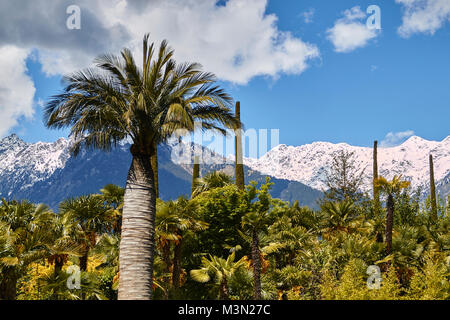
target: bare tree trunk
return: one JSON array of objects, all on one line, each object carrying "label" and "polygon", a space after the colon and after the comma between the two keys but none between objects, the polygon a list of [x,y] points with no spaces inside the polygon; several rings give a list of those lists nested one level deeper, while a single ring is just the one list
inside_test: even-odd
[{"label": "bare tree trunk", "polygon": [[391,254],[392,250],[392,240],[394,213],[394,200],[392,194],[388,195],[387,204],[386,226],[385,235],[386,249],[387,255]]},{"label": "bare tree trunk", "polygon": [[137,153],[132,150],[133,158],[128,175],[125,192],[122,225],[122,233],[121,237],[119,262],[120,266],[120,276],[118,294],[118,300],[151,300],[153,297],[153,274],[155,219],[156,205],[156,197],[154,183],[154,176],[149,155]]},{"label": "bare tree trunk", "polygon": [[17,287],[17,278],[13,270],[11,270],[3,273],[3,278],[1,282],[0,283],[0,300],[16,300],[17,292],[16,285]]},{"label": "bare tree trunk", "polygon": [[252,259],[253,263],[254,283],[254,300],[261,300],[261,264],[259,246],[259,239],[256,230],[253,231],[252,240]]}]

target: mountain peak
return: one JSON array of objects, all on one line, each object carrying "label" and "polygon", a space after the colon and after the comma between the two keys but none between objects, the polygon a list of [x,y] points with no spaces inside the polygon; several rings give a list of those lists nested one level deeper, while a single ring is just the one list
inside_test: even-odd
[{"label": "mountain peak", "polygon": [[405,141],[404,143],[418,143],[429,142],[429,141],[418,136],[412,135],[414,136],[412,136]]},{"label": "mountain peak", "polygon": [[17,134],[14,133],[0,140],[0,147],[8,148],[12,146],[18,146],[22,147],[27,145],[27,143],[22,140]]}]

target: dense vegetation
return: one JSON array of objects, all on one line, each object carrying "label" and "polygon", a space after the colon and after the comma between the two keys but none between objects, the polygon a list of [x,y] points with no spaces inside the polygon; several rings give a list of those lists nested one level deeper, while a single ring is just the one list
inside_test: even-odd
[{"label": "dense vegetation", "polygon": [[[430,197],[421,203],[420,190],[412,190],[408,182],[397,176],[390,181],[378,176],[377,147],[375,142],[372,195],[362,192],[365,172],[357,167],[353,154],[342,152],[335,154],[326,177],[327,190],[318,210],[272,198],[269,192],[272,187],[270,180],[258,188],[255,182],[245,185],[242,162],[240,107],[238,102],[235,115],[231,111],[232,98],[214,83],[214,75],[201,71],[198,64],[175,64],[173,52],[164,41],[157,51],[144,37],[142,69],[138,68],[129,50],[123,50],[121,57],[106,55],[96,60],[97,68],[81,71],[67,77],[65,90],[47,103],[46,124],[52,128],[70,127],[75,141],[73,153],[85,148],[108,150],[124,139],[132,139],[131,153],[133,157],[125,189],[109,184],[97,193],[63,201],[56,213],[43,204],[34,204],[24,200],[2,200],[0,207],[0,299],[302,299],[450,299],[450,199],[439,199],[435,193],[432,157],[430,157]],[[173,201],[158,200],[158,145],[181,130],[192,132],[198,127],[194,123],[199,121],[202,129],[223,132],[225,128],[236,129],[236,180],[217,171],[200,178],[200,159],[194,159],[192,193]]]},{"label": "dense vegetation", "polygon": [[[158,200],[156,219],[156,250],[153,285],[155,299],[287,299],[450,299],[450,215],[450,199],[437,205],[438,217],[433,217],[430,199],[420,204],[418,191],[412,192],[410,188],[396,191],[393,196],[395,202],[391,253],[387,254],[387,246],[384,240],[386,209],[384,205],[376,214],[371,198],[364,194],[348,194],[347,200],[323,199],[319,211],[271,198],[268,191],[272,185],[269,181],[259,189],[252,182],[241,191],[228,176],[220,173],[213,173],[196,181],[192,198],[182,197],[175,201]],[[119,274],[119,249],[124,189],[109,184],[97,194],[67,200],[61,204],[56,214],[43,205],[35,205],[25,201],[3,201],[0,210],[0,298],[5,299],[116,299]],[[367,269],[373,264],[381,268],[382,283],[379,289],[369,289]],[[69,289],[66,284],[70,274],[67,269],[72,265],[78,265],[81,271],[81,289]],[[357,195],[358,202],[349,199]]]}]

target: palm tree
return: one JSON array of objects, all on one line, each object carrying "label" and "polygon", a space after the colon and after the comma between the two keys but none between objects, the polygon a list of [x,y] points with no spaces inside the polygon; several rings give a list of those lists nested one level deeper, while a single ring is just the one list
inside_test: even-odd
[{"label": "palm tree", "polygon": [[109,184],[100,190],[102,199],[104,199],[105,203],[113,209],[114,220],[112,228],[113,233],[120,235],[121,230],[122,214],[123,204],[125,189],[119,186],[113,184]]},{"label": "palm tree", "polygon": [[202,265],[201,269],[191,270],[190,274],[193,280],[198,282],[205,283],[209,281],[213,278],[215,279],[216,283],[219,287],[219,300],[229,300],[229,289],[228,284],[230,280],[240,268],[246,265],[245,259],[243,258],[235,262],[235,251],[228,256],[227,260],[214,256],[210,256],[209,259],[202,257]]},{"label": "palm tree", "polygon": [[26,201],[12,201],[8,202],[3,199],[0,208],[0,300],[16,300],[17,282],[27,271],[30,264],[38,260],[43,259],[49,256],[49,251],[46,245],[51,237],[51,233],[46,222],[53,213],[44,205],[34,205]]},{"label": "palm tree", "polygon": [[91,195],[65,200],[60,205],[60,214],[63,215],[65,222],[70,225],[70,235],[78,241],[82,247],[82,254],[80,258],[80,271],[87,271],[88,263],[88,258],[90,250],[94,248],[97,242],[98,236],[108,231],[113,223],[113,210],[106,206],[102,197],[98,195]]},{"label": "palm tree", "polygon": [[[162,257],[165,264],[166,294],[166,298],[168,298],[168,274],[170,270],[170,266],[172,266],[172,287],[177,290],[180,286],[182,251],[182,246],[185,232],[190,231],[196,232],[207,229],[208,224],[195,217],[198,210],[198,203],[194,200],[189,200],[185,197],[181,197],[175,201],[160,202],[157,213],[157,225],[156,229],[158,237],[158,245],[162,253]],[[172,243],[174,246],[173,255],[173,259],[170,258],[171,248]]]},{"label": "palm tree", "polygon": [[196,63],[178,64],[172,59],[174,52],[164,40],[157,51],[154,43],[150,44],[148,34],[143,39],[143,60],[142,69],[137,66],[130,50],[124,49],[119,57],[112,55],[103,55],[95,60],[97,67],[77,72],[64,78],[67,84],[64,92],[53,97],[46,105],[45,114],[47,126],[51,128],[71,127],[71,134],[75,141],[72,150],[75,155],[84,147],[110,151],[118,142],[128,139],[132,142],[131,149],[132,161],[127,178],[123,212],[120,251],[120,277],[118,299],[152,299],[155,217],[156,208],[155,169],[150,159],[157,154],[157,145],[168,140],[175,133],[181,134],[179,130],[191,132],[196,128],[196,121],[200,122],[202,130],[216,130],[225,134],[223,127],[234,128],[238,125],[231,111],[232,99],[225,91],[213,83],[217,80],[213,74],[201,71],[201,66]]},{"label": "palm tree", "polygon": [[379,177],[379,178],[375,180],[375,186],[383,193],[387,196],[387,200],[386,205],[387,209],[386,220],[385,239],[386,245],[386,251],[388,255],[392,253],[392,237],[394,218],[394,195],[398,193],[403,189],[410,187],[410,182],[402,180],[402,175],[396,177],[395,175],[391,182],[383,177]]},{"label": "palm tree", "polygon": [[343,231],[349,233],[353,232],[358,226],[358,222],[360,222],[356,214],[355,206],[354,206],[353,202],[347,199],[347,200],[338,201],[334,202],[327,202],[323,203],[321,207],[322,211],[325,215],[326,226],[323,231],[327,235],[337,231]]},{"label": "palm tree", "polygon": [[227,175],[228,174],[221,172],[215,171],[206,175],[202,178],[198,178],[194,181],[193,186],[192,198],[194,198],[200,194],[216,188],[220,188],[232,184],[232,180],[231,176]]},{"label": "palm tree", "polygon": [[[260,190],[256,190],[255,183],[252,182],[247,188],[248,196],[247,200],[248,202],[249,211],[242,219],[242,227],[251,237],[251,252],[253,268],[254,284],[254,300],[261,300],[261,257],[259,233],[268,231],[267,230],[268,225],[272,219],[269,213],[271,198],[269,192],[271,184],[267,178],[266,184],[262,185]],[[257,196],[259,201],[253,201]]]}]

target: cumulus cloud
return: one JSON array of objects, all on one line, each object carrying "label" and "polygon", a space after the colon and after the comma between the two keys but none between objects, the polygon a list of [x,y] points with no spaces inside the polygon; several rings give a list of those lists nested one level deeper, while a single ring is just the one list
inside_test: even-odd
[{"label": "cumulus cloud", "polygon": [[29,53],[27,50],[18,48],[13,46],[0,46],[0,123],[0,136],[6,134],[10,128],[16,125],[18,119],[22,117],[31,118],[33,115],[33,100],[35,92],[35,88],[32,80],[26,73],[26,59]]},{"label": "cumulus cloud", "polygon": [[393,147],[399,145],[405,141],[405,140],[414,135],[414,131],[410,130],[406,130],[408,131],[398,132],[389,132],[385,137],[380,143],[381,148],[382,147]]},{"label": "cumulus cloud", "polygon": [[376,29],[371,29],[367,27],[364,18],[366,18],[366,14],[361,10],[359,6],[356,6],[343,12],[344,17],[337,20],[332,28],[327,30],[327,37],[329,41],[331,41],[334,46],[336,52],[348,53],[362,47],[366,46],[370,40],[376,38],[379,33]]},{"label": "cumulus cloud", "polygon": [[396,3],[401,4],[404,8],[404,14],[402,20],[402,24],[398,29],[399,34],[403,37],[409,37],[416,33],[423,33],[432,35],[447,22],[450,21],[450,1],[446,0],[396,0]]},{"label": "cumulus cloud", "polygon": [[[318,48],[287,32],[278,29],[276,15],[266,13],[267,0],[230,0],[219,3],[215,0],[65,0],[54,1],[42,0],[27,1],[25,5],[21,1],[5,0],[0,2],[0,47],[9,46],[25,55],[35,49],[37,58],[42,65],[43,71],[49,75],[65,74],[80,68],[87,67],[97,55],[107,52],[118,53],[124,47],[128,47],[140,55],[143,34],[150,32],[152,40],[158,42],[166,38],[175,50],[175,58],[179,61],[193,61],[202,63],[205,69],[216,74],[220,79],[238,84],[247,84],[254,76],[267,76],[276,78],[283,74],[300,74],[307,68],[310,61],[320,55]],[[81,30],[70,30],[66,28],[67,6],[76,4],[81,8]],[[17,94],[26,89],[29,94],[30,83],[23,67],[23,59],[17,59],[9,62],[16,64],[15,70],[21,70],[21,78],[25,88],[15,88]],[[17,106],[5,106],[10,101],[3,88],[0,92],[1,108],[13,109]],[[20,112],[11,114],[11,119],[16,119]],[[31,108],[32,101],[28,100],[27,110]],[[5,87],[2,80],[0,87]],[[15,123],[11,120],[9,127]]]}]

